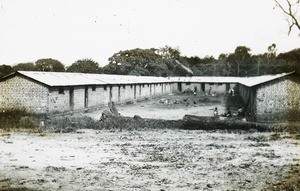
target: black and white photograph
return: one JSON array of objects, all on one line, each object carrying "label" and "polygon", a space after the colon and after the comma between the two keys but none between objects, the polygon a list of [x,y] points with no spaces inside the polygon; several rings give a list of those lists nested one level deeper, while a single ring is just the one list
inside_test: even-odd
[{"label": "black and white photograph", "polygon": [[300,0],[91,0],[0,0],[0,191],[198,191],[300,191]]}]

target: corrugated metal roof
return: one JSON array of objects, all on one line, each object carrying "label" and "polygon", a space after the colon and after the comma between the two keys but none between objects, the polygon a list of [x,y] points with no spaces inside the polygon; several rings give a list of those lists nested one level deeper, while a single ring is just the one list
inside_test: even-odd
[{"label": "corrugated metal roof", "polygon": [[95,74],[81,73],[54,72],[48,72],[28,71],[18,71],[18,73],[47,85],[50,86],[65,86],[88,85],[94,85],[117,84],[126,84],[149,83],[158,83],[171,82],[170,80],[162,77],[140,76],[118,75]]},{"label": "corrugated metal roof", "polygon": [[239,83],[244,85],[250,87],[260,84],[279,78],[283,77],[290,74],[295,73],[293,72],[289,73],[285,73],[274,75],[267,75],[251,77],[224,77],[216,76],[212,77],[206,76],[197,77],[199,76],[185,77],[169,77],[170,80],[174,82],[178,82],[205,83]]},{"label": "corrugated metal roof", "polygon": [[28,71],[20,71],[16,72],[25,76],[47,85],[50,86],[66,86],[89,85],[93,85],[126,84],[136,84],[159,83],[184,82],[207,83],[239,83],[244,85],[250,87],[283,77],[291,74],[295,72],[288,73],[284,73],[275,75],[269,75],[250,77],[225,77],[215,76],[211,77],[207,76],[178,77],[170,77],[166,78],[162,77],[146,76],[118,75],[98,74],[78,73],[56,72],[50,72]]},{"label": "corrugated metal roof", "polygon": [[211,76],[212,77],[208,76],[194,76],[190,77],[170,77],[168,78],[174,82],[187,82],[204,83],[238,83],[240,79],[240,77],[229,77]]},{"label": "corrugated metal roof", "polygon": [[295,72],[291,72],[289,73],[285,73],[274,75],[267,75],[251,77],[245,78],[241,78],[240,82],[239,83],[249,87],[255,86],[266,82],[281,78],[288,75],[292,74]]}]

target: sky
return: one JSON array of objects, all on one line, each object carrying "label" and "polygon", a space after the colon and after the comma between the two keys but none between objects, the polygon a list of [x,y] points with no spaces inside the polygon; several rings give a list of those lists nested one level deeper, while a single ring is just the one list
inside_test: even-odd
[{"label": "sky", "polygon": [[296,48],[300,48],[300,40],[299,31],[295,30],[288,36],[288,25],[282,12],[275,5],[274,0],[106,0],[0,0],[0,64],[14,65],[18,63],[33,62],[42,58],[52,58],[61,61],[64,65],[69,66],[77,60],[87,58],[92,59],[102,66],[108,64],[108,58],[121,50],[128,50],[138,48],[159,48],[167,45],[179,49],[182,55],[203,57],[208,56],[218,57],[222,53],[233,53],[237,46],[246,46],[250,48],[252,54],[258,54],[265,53],[270,45],[274,43],[277,45],[278,53],[289,51]]}]

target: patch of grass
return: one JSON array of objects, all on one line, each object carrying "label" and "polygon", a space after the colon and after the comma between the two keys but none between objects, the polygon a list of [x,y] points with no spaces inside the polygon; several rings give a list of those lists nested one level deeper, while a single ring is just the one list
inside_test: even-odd
[{"label": "patch of grass", "polygon": [[4,130],[5,131],[18,130],[22,129],[29,130],[33,132],[38,132],[40,131],[39,126],[39,119],[45,117],[41,115],[34,115],[24,110],[10,110],[12,111],[8,111],[2,112],[0,114],[0,129]]},{"label": "patch of grass", "polygon": [[55,116],[57,117],[52,117],[47,119],[44,128],[44,130],[52,132],[56,132],[65,133],[74,132],[79,129],[99,129],[99,122],[96,121],[90,117],[82,116]]},{"label": "patch of grass", "polygon": [[293,165],[290,170],[286,176],[282,178],[280,182],[274,183],[268,187],[262,190],[265,191],[280,191],[284,190],[289,191],[296,191],[300,190],[300,175],[299,177],[300,171],[300,165],[298,164],[294,165]]}]

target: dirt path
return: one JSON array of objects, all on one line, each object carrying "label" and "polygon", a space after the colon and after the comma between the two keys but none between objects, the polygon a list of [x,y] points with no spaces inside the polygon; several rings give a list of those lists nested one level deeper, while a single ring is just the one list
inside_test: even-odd
[{"label": "dirt path", "polygon": [[0,187],[5,188],[26,188],[34,190],[117,190],[222,190],[259,190],[278,180],[288,171],[291,164],[298,161],[294,160],[299,152],[299,148],[283,137],[277,140],[271,141],[268,133],[242,133],[238,131],[234,133],[173,130],[156,130],[115,132],[87,130],[82,130],[78,133],[58,134],[34,134],[20,133],[0,134]]}]

